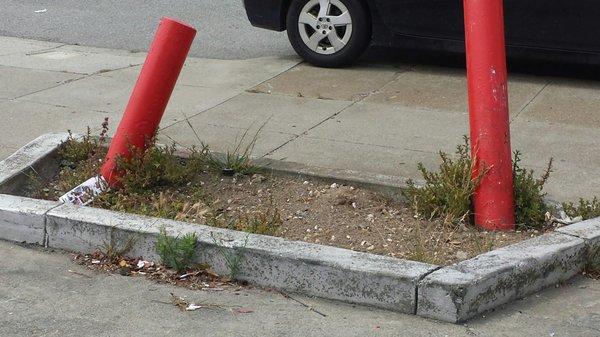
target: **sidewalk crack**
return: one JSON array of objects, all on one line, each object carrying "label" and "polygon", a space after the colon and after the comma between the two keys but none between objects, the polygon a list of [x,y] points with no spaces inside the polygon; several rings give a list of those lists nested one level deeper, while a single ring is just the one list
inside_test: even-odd
[{"label": "sidewalk crack", "polygon": [[419,277],[415,285],[415,293],[414,297],[415,299],[413,315],[417,315],[418,305],[418,294],[419,286],[422,280],[426,277],[434,272],[439,270],[445,267],[446,266],[436,266],[436,267],[425,273]]}]

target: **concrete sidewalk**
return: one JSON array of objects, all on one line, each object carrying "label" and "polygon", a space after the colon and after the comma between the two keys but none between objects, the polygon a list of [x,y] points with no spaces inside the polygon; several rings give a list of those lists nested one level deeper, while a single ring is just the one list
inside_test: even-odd
[{"label": "concrete sidewalk", "polygon": [[[0,240],[0,336],[212,336],[337,336],[341,337],[360,336],[442,337],[493,336],[591,337],[600,334],[600,282],[578,277],[561,287],[547,290],[462,325],[455,325],[397,313],[294,295],[294,300],[286,298],[277,292],[254,289],[227,290],[218,292],[198,291],[158,284],[139,277],[126,277],[98,272],[93,272],[71,262],[68,254],[22,247]],[[190,301],[222,305],[221,309],[202,309],[192,312],[183,312],[169,303],[171,292]],[[247,314],[235,314],[226,306],[241,306],[254,311]],[[325,315],[312,311],[295,300],[299,301]]]},{"label": "concrete sidewalk", "polygon": [[[173,139],[185,145],[197,144],[197,139],[184,119],[188,118],[202,139],[217,151],[227,151],[249,127],[251,133],[267,121],[255,148],[255,155],[331,168],[338,168],[415,178],[418,160],[433,168],[437,161],[436,150],[451,151],[468,129],[463,71],[411,64],[370,64],[342,70],[315,69],[294,59],[264,58],[238,61],[189,59],[162,123],[161,141]],[[37,335],[84,336],[142,336],[174,334],[212,336],[373,336],[597,336],[600,331],[599,282],[579,277],[560,288],[548,290],[463,325],[444,324],[408,315],[302,297],[297,299],[328,315],[323,317],[276,293],[254,289],[213,293],[192,291],[155,284],[146,280],[92,273],[70,262],[67,255],[24,248],[0,240],[0,336]],[[144,59],[144,54],[0,37],[0,158],[4,158],[30,140],[45,132],[71,130],[81,132],[89,125],[97,131],[104,117],[109,117],[114,131]],[[600,158],[596,150],[600,120],[597,110],[600,83],[513,75],[510,89],[514,148],[523,149],[528,166],[541,169],[550,156],[556,157],[556,173],[548,189],[556,199],[566,199],[600,194],[600,175],[595,174]],[[228,311],[181,312],[176,308],[159,302],[169,301],[169,291],[193,300],[254,308],[255,313],[235,315]]]},{"label": "concrete sidewalk", "polygon": [[[348,69],[319,69],[300,63],[298,59],[266,58],[230,61],[189,58],[161,126],[160,141],[165,142],[176,141],[186,146],[199,143],[185,119],[188,118],[202,140],[218,151],[230,150],[247,128],[251,136],[266,121],[253,155],[329,168],[345,169],[412,178],[417,177],[416,163],[420,161],[432,169],[438,162],[437,150],[452,151],[468,130],[464,70],[405,64],[366,64]],[[4,157],[28,141],[45,132],[66,130],[83,131],[86,126],[98,127],[105,116],[110,117],[112,130],[116,127],[146,54],[58,44],[11,38],[0,38],[0,113],[2,117],[0,156]],[[526,166],[542,170],[551,156],[555,158],[555,171],[548,187],[551,197],[558,200],[576,199],[600,194],[600,155],[598,151],[600,128],[600,82],[522,75],[512,75],[510,85],[513,148],[522,150]]]}]

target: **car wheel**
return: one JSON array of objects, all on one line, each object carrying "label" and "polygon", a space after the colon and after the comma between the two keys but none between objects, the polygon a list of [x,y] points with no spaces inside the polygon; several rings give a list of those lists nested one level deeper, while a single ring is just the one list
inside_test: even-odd
[{"label": "car wheel", "polygon": [[305,60],[314,65],[322,67],[339,67],[348,65],[356,61],[368,46],[371,38],[371,26],[368,11],[360,0],[293,0],[287,15],[287,30],[289,39],[296,52]]}]

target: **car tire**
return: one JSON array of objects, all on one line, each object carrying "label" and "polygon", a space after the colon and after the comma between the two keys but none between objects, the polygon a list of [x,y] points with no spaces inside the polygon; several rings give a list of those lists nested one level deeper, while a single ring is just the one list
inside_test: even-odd
[{"label": "car tire", "polygon": [[[361,0],[293,0],[287,14],[287,33],[291,44],[298,55],[306,61],[316,66],[330,68],[347,66],[355,62],[367,48],[371,40],[371,25],[369,12]],[[321,8],[322,4],[327,4],[328,8]]]}]

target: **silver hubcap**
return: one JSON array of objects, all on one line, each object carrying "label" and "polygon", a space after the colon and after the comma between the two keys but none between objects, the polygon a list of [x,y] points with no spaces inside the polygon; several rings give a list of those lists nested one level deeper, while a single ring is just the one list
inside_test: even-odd
[{"label": "silver hubcap", "polygon": [[320,54],[332,54],[339,51],[344,48],[350,39],[352,32],[352,19],[346,6],[340,0],[311,0],[302,9],[299,19],[298,27],[302,40],[308,48]]}]

